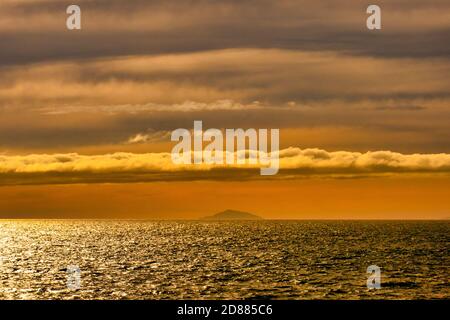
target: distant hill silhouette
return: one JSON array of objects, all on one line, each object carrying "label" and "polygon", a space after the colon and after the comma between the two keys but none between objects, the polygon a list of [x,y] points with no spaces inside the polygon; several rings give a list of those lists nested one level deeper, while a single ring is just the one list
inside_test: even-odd
[{"label": "distant hill silhouette", "polygon": [[202,218],[202,220],[262,220],[263,218],[253,214],[246,212],[239,211],[235,210],[227,209],[227,210],[215,214],[211,216],[207,216]]}]

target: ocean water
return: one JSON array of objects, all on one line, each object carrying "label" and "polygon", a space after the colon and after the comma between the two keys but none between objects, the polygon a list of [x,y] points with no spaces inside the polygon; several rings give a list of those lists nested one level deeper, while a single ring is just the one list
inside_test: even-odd
[{"label": "ocean water", "polygon": [[[258,221],[236,222],[168,221],[120,221],[0,220],[0,299],[262,299],[423,299],[450,298],[449,273],[450,223],[446,221],[399,222],[393,221],[370,222],[366,221]],[[368,290],[366,269],[370,264],[381,267],[381,290]],[[67,266],[76,266],[79,270],[74,287],[74,275]]]}]

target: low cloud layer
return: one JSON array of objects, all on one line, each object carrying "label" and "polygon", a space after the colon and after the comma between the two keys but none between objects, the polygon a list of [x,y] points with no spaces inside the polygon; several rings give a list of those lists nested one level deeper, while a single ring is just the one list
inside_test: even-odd
[{"label": "low cloud layer", "polygon": [[[196,180],[250,180],[263,178],[259,175],[258,165],[176,165],[172,163],[171,153],[148,153],[144,154],[124,153],[119,153],[100,155],[80,155],[72,152],[71,154],[36,154],[21,156],[12,156],[4,155],[0,156],[0,173],[4,184],[86,183],[93,182],[138,182],[168,180],[173,181]],[[332,177],[335,175],[356,177],[374,174],[397,173],[450,173],[450,154],[404,154],[388,151],[378,151],[363,153],[343,151],[329,152],[319,149],[301,149],[292,147],[279,151],[280,163],[280,174],[271,178],[293,178],[297,176],[324,175]]]}]

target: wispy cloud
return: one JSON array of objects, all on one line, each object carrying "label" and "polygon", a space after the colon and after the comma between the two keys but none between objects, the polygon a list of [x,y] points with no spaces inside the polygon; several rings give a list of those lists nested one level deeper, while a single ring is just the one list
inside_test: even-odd
[{"label": "wispy cloud", "polygon": [[171,132],[169,131],[159,131],[149,130],[148,132],[144,133],[139,133],[129,138],[126,142],[126,143],[131,144],[144,143],[148,143],[166,141],[170,141]]},{"label": "wispy cloud", "polygon": [[211,111],[218,111],[227,110],[231,111],[242,110],[253,110],[262,108],[263,106],[257,101],[246,104],[241,103],[228,99],[224,99],[211,102],[206,102],[186,101],[182,103],[166,104],[151,103],[141,104],[108,105],[75,106],[69,106],[63,107],[59,106],[38,108],[34,110],[40,113],[50,115],[56,115],[87,112],[91,113],[114,114],[126,113],[133,114],[152,112],[188,112]]}]

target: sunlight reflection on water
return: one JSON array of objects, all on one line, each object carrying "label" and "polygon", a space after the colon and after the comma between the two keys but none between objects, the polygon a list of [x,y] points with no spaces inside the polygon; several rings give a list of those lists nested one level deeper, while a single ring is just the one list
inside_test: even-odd
[{"label": "sunlight reflection on water", "polygon": [[[192,299],[244,298],[309,299],[314,298],[333,299],[384,298],[391,299],[450,298],[448,277],[449,221],[421,222],[395,222],[279,221],[217,222],[173,221],[76,221],[41,220],[25,221],[1,220],[0,225],[0,298],[5,299]],[[382,270],[382,289],[370,292],[366,286],[368,265],[379,265]],[[79,266],[81,273],[81,288],[73,291],[67,287],[67,266]]]}]

